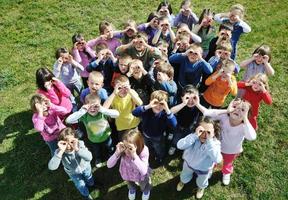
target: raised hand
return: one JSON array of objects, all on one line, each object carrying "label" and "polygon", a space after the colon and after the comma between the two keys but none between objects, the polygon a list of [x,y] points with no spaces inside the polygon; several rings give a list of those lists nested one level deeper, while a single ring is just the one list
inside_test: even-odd
[{"label": "raised hand", "polygon": [[78,139],[77,138],[73,138],[71,142],[71,144],[73,148],[75,151],[79,151]]},{"label": "raised hand", "polygon": [[119,142],[116,146],[116,152],[117,156],[120,156],[126,149],[126,148],[123,142]]},{"label": "raised hand", "polygon": [[65,152],[66,149],[68,144],[66,141],[61,141],[63,140],[59,141],[57,145],[58,145],[59,148],[62,153]]}]

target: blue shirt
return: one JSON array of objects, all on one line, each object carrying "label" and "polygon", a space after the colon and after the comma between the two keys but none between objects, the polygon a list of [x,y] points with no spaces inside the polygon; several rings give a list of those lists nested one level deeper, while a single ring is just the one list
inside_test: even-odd
[{"label": "blue shirt", "polygon": [[[103,103],[108,97],[107,91],[103,88],[101,88],[98,92],[97,94],[101,100],[101,103]],[[90,90],[91,89],[87,88],[83,90],[82,91],[80,96],[80,100],[84,105],[85,103],[85,98],[89,93],[90,95]]]},{"label": "blue shirt", "polygon": [[[219,57],[215,56],[214,56],[210,58],[208,62],[209,62],[209,63],[213,69],[213,71],[219,70],[217,68],[217,67],[219,64],[222,65],[222,61]],[[240,66],[236,63],[235,62],[235,67],[234,72],[235,74],[239,73],[240,69]]]}]

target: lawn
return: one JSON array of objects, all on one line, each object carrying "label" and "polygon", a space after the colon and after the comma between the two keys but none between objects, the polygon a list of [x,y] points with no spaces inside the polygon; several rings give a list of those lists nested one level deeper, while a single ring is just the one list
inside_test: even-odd
[{"label": "lawn", "polygon": [[[0,121],[0,194],[2,200],[39,199],[81,199],[73,184],[62,169],[53,172],[48,170],[47,165],[49,157],[49,151],[39,134],[33,128],[31,119],[32,113],[29,109],[29,100],[35,89],[35,70],[42,66],[52,67],[55,49],[62,46],[71,47],[71,36],[76,32],[84,32],[86,40],[98,36],[98,25],[101,20],[108,19],[119,29],[124,20],[131,18],[140,23],[145,21],[149,13],[157,8],[158,2],[145,0],[119,1],[108,0],[104,1],[73,0],[69,1],[43,0],[39,1],[25,0],[0,0],[0,31]],[[287,2],[279,0],[265,0],[239,1],[246,9],[246,21],[252,26],[252,32],[240,38],[238,62],[249,57],[255,48],[262,43],[269,44],[272,48],[272,64],[275,70],[275,76],[270,79],[270,87],[274,101],[272,106],[262,106],[259,119],[259,128],[257,141],[251,142],[245,142],[244,151],[235,164],[236,168],[232,178],[231,186],[225,187],[221,185],[221,175],[220,171],[215,171],[203,199],[288,199],[288,150],[288,125],[287,121],[288,111],[288,104],[287,79],[288,68],[286,63],[288,42],[286,32],[288,27]],[[164,166],[154,171],[152,178],[154,187],[151,194],[151,200],[193,199],[196,191],[195,179],[186,186],[182,192],[177,193],[175,188],[179,179],[182,163],[180,154],[172,158],[168,158]],[[126,199],[127,189],[120,177],[117,168],[112,170],[105,167],[94,171],[95,178],[104,183],[104,189],[93,194],[101,199]],[[204,1],[194,0],[194,10],[199,17],[201,9],[210,7],[217,13],[227,11],[234,1],[224,0]],[[180,0],[172,2],[174,13],[179,10]]]}]

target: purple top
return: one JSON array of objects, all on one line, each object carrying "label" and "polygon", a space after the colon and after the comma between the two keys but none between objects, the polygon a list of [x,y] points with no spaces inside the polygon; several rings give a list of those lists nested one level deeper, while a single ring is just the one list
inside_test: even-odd
[{"label": "purple top", "polygon": [[[147,175],[149,175],[151,170],[149,167],[149,151],[147,146],[144,146],[142,152],[133,159],[132,158],[122,154],[121,158],[119,171],[122,178],[126,181],[131,181],[136,182],[143,181]],[[107,168],[111,168],[115,166],[120,156],[116,156],[116,152],[108,159],[107,164]]]},{"label": "purple top", "polygon": [[72,50],[72,54],[74,58],[75,61],[81,64],[84,68],[84,70],[80,72],[80,76],[82,77],[86,77],[86,79],[89,75],[89,72],[87,72],[86,67],[90,62],[92,58],[95,58],[96,56],[95,52],[88,46],[86,45],[85,49],[86,53],[84,51],[80,51],[76,48],[73,48]]},{"label": "purple top", "polygon": [[175,17],[174,22],[174,26],[176,27],[182,23],[187,24],[190,30],[192,29],[193,25],[197,24],[199,20],[195,13],[192,13],[192,15],[186,16],[185,16],[181,13],[180,13]]},{"label": "purple top", "polygon": [[139,32],[145,32],[147,34],[148,38],[148,44],[151,45],[152,45],[152,41],[153,39],[155,34],[157,33],[158,29],[155,29],[150,26],[146,26],[148,25],[146,23],[139,25],[137,28]]},{"label": "purple top", "polygon": [[87,42],[87,46],[88,46],[93,49],[94,49],[96,45],[100,44],[98,43],[103,43],[107,44],[109,50],[110,49],[113,53],[115,56],[115,51],[117,47],[121,45],[121,44],[117,38],[113,37],[113,38],[108,40],[104,40],[99,38],[93,39]]}]

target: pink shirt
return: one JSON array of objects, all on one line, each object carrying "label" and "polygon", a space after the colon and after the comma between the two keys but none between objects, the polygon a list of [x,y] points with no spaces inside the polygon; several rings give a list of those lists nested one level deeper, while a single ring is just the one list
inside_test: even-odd
[{"label": "pink shirt", "polygon": [[[151,170],[149,167],[149,151],[147,146],[144,146],[143,150],[142,151],[138,157],[137,155],[135,159],[133,159],[125,155],[122,155],[121,158],[119,171],[121,176],[123,180],[136,182],[143,181],[147,175],[149,175]],[[117,157],[116,153],[115,153],[108,159],[107,164],[107,168],[111,168],[116,165],[117,162],[120,157]]]},{"label": "pink shirt", "polygon": [[93,39],[87,42],[87,46],[88,46],[93,49],[97,45],[100,43],[104,43],[107,44],[109,51],[110,49],[115,56],[115,54],[116,48],[121,45],[121,44],[117,38],[113,37],[113,38],[108,40],[104,40],[99,38]]},{"label": "pink shirt", "polygon": [[47,91],[42,90],[38,89],[37,92],[37,93],[42,94],[48,98],[53,104],[64,107],[68,112],[64,114],[70,113],[72,109],[72,104],[70,99],[71,93],[70,91],[61,81],[57,80],[58,81],[54,81],[52,87]]},{"label": "pink shirt", "polygon": [[73,56],[76,62],[80,63],[84,68],[84,70],[80,72],[80,76],[82,77],[86,77],[86,79],[89,75],[89,72],[87,72],[86,67],[90,62],[92,60],[88,57],[87,53],[89,54],[91,58],[95,58],[96,56],[95,52],[88,46],[86,45],[85,49],[86,53],[82,52],[84,51],[80,51],[76,48],[73,48],[72,51]]},{"label": "pink shirt", "polygon": [[59,115],[64,115],[68,113],[66,109],[66,108],[52,104],[51,105],[48,111],[48,115],[46,116],[39,116],[39,114],[38,113],[34,113],[32,117],[33,124],[35,129],[40,132],[44,140],[45,141],[49,142],[55,140],[58,136],[61,130],[66,127],[62,122],[60,118],[59,119]]}]

